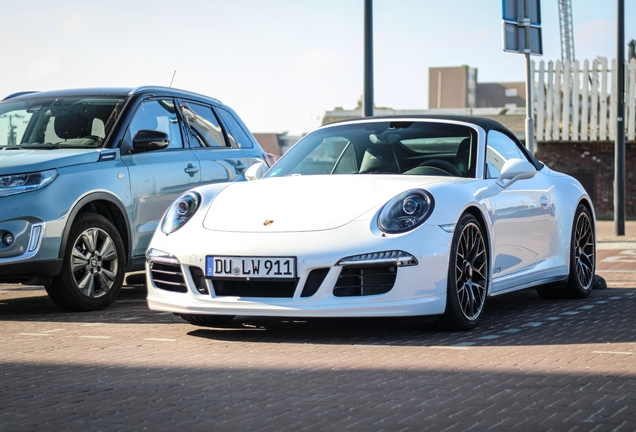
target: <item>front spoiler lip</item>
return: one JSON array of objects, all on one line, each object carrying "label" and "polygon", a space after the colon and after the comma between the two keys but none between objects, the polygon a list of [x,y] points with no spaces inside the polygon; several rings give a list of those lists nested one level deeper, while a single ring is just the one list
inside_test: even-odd
[{"label": "front spoiler lip", "polygon": [[445,298],[435,295],[424,297],[419,299],[377,303],[377,302],[365,304],[361,302],[352,302],[339,305],[330,304],[321,306],[313,305],[305,307],[296,303],[287,305],[267,303],[231,298],[227,298],[213,302],[214,304],[204,305],[200,303],[179,302],[149,293],[147,301],[149,309],[180,314],[196,314],[280,317],[312,318],[381,317],[415,316],[426,315],[437,315],[444,312],[445,304]]}]

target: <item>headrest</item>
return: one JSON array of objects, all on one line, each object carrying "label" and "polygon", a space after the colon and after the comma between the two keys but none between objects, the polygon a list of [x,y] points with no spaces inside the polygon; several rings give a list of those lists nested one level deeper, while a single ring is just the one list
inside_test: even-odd
[{"label": "headrest", "polygon": [[456,155],[454,164],[464,176],[468,173],[470,166],[470,157],[471,145],[470,138],[465,138],[460,144]]},{"label": "headrest", "polygon": [[63,139],[68,139],[79,138],[91,135],[86,117],[78,113],[73,112],[73,113],[64,114],[56,116],[54,122],[54,129],[57,136]]},{"label": "headrest", "polygon": [[381,172],[400,173],[399,165],[396,157],[391,145],[373,145],[368,147],[364,154],[360,167],[360,172]]}]

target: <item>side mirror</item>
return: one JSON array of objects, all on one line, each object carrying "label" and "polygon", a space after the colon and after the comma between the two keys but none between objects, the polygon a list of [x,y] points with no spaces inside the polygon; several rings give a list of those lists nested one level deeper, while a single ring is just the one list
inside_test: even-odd
[{"label": "side mirror", "polygon": [[507,188],[519,180],[533,178],[536,174],[536,168],[526,160],[511,158],[503,165],[500,175],[497,180],[497,184],[503,188]]},{"label": "side mirror", "polygon": [[263,177],[266,171],[265,163],[260,162],[256,162],[249,167],[245,172],[244,177],[249,181],[257,180]]},{"label": "side mirror", "polygon": [[140,152],[158,150],[168,147],[170,141],[168,135],[164,132],[153,130],[140,130],[135,135],[133,139],[133,151]]}]

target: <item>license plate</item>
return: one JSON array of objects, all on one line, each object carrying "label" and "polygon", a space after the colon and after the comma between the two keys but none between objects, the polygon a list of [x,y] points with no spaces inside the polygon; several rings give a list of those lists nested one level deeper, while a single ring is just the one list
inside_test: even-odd
[{"label": "license plate", "polygon": [[296,277],[296,266],[295,257],[239,257],[217,256],[206,256],[206,277],[212,278],[233,278],[248,279],[252,278],[265,279],[292,279]]}]

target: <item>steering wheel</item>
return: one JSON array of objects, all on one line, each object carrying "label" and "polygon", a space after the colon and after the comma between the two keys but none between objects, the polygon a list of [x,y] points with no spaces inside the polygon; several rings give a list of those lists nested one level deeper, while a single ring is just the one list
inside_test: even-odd
[{"label": "steering wheel", "polygon": [[459,177],[463,177],[463,176],[459,169],[450,163],[444,160],[440,159],[432,159],[421,163],[417,166],[423,167],[421,166],[428,166],[436,168],[446,172],[452,176]]},{"label": "steering wheel", "polygon": [[101,143],[103,139],[102,137],[95,135],[86,135],[88,136],[83,136],[82,139],[86,139],[94,141],[98,146],[102,144]]}]

